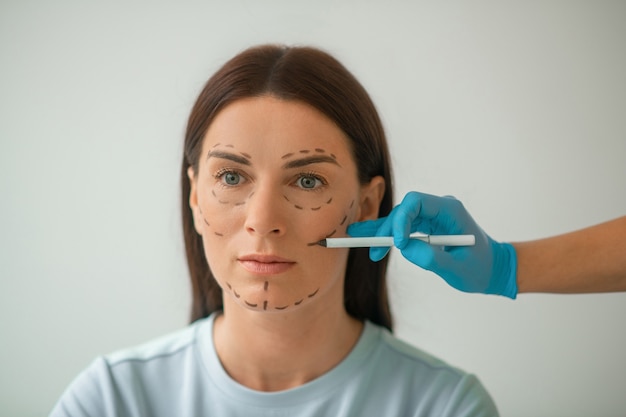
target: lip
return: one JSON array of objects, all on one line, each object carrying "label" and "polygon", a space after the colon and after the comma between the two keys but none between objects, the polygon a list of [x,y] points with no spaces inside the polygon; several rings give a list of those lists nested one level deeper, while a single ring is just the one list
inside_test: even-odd
[{"label": "lip", "polygon": [[240,256],[237,260],[242,267],[249,272],[256,274],[267,275],[279,274],[285,272],[293,267],[297,263],[295,262],[278,256],[261,254],[252,254],[248,255]]}]

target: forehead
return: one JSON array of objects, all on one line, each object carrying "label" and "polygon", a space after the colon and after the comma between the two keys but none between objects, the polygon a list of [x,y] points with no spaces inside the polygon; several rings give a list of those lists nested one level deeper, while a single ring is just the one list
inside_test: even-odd
[{"label": "forehead", "polygon": [[300,101],[280,99],[268,96],[243,99],[233,102],[220,111],[211,124],[205,135],[203,147],[205,151],[219,145],[235,147],[239,150],[248,153],[272,154],[280,158],[286,154],[308,150],[323,149],[325,152],[352,159],[349,140],[342,130],[329,118],[313,107]]}]

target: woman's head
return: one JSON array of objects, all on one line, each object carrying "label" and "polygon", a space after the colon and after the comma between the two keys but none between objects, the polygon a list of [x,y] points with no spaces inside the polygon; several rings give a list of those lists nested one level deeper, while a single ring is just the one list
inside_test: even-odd
[{"label": "woman's head", "polygon": [[[196,209],[192,211],[189,200],[195,184],[194,179],[201,168],[225,160],[242,165],[244,172],[250,166],[251,177],[262,164],[254,162],[255,154],[270,155],[267,150],[216,139],[224,136],[214,132],[228,125],[228,119],[237,120],[237,111],[253,111],[255,104],[268,113],[273,105],[278,112],[295,111],[294,121],[301,114],[305,120],[328,119],[329,137],[338,132],[354,166],[356,188],[362,188],[378,176],[384,178],[384,192],[376,211],[381,216],[389,213],[392,203],[392,185],[388,151],[382,126],[374,106],[365,90],[343,66],[328,54],[313,48],[296,48],[268,45],[248,49],[230,60],[209,80],[195,103],[188,122],[181,175],[184,235],[193,289],[192,320],[203,317],[222,307],[222,288],[233,291],[222,278],[220,287],[207,263],[201,228],[209,228],[210,219],[202,216],[202,205],[192,204]],[[391,321],[385,283],[386,259],[376,264],[370,261],[366,249],[351,249],[346,263],[344,302],[347,313],[359,319],[367,319],[391,328]],[[229,187],[227,193],[234,192],[231,185],[237,185],[238,192],[247,194],[242,198],[212,190],[205,204],[231,204],[232,214],[262,198],[249,183],[238,184],[248,172],[241,174],[230,172],[218,179]],[[286,188],[286,192],[276,191],[287,207],[293,207],[295,217],[309,209],[309,216],[321,216],[320,208],[333,196],[324,196],[325,200],[318,204],[312,194],[297,194],[304,187],[314,186],[316,176],[298,176],[298,188]],[[303,158],[307,152],[331,161],[338,156],[329,150],[333,142],[326,142],[328,146],[300,146],[305,139],[300,138],[299,146],[285,150],[289,142],[282,141],[284,153],[275,157],[278,162],[284,157],[286,169],[302,163],[290,162],[300,151]],[[337,220],[337,227],[344,232],[348,222],[359,220],[349,201],[340,203],[341,199],[338,194],[324,209],[328,215],[333,210],[346,211]],[[251,301],[251,305],[268,307],[268,302]],[[320,239],[334,230],[318,230]],[[333,251],[320,247],[309,250]],[[347,166],[344,159],[335,165]],[[284,307],[276,300],[275,308]],[[219,237],[222,231],[211,231]],[[294,303],[300,299],[295,293]],[[316,128],[325,123],[315,123]],[[204,206],[206,212],[212,206]],[[289,194],[295,189],[296,195]]]}]

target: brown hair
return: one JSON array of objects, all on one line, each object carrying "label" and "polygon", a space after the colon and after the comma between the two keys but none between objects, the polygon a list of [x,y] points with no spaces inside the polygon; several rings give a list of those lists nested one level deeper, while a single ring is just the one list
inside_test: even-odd
[{"label": "brown hair", "polygon": [[[209,79],[196,101],[189,117],[184,144],[184,154],[181,171],[183,228],[187,260],[192,282],[192,298],[191,321],[205,317],[222,308],[222,291],[213,276],[205,257],[201,237],[196,233],[189,204],[190,182],[187,172],[190,166],[197,172],[204,135],[219,111],[238,99],[268,95],[287,100],[297,100],[312,106],[335,122],[349,138],[361,183],[367,183],[375,176],[383,176],[386,184],[385,193],[379,209],[379,216],[386,216],[391,209],[393,199],[391,169],[387,144],[382,124],[374,105],[366,91],[351,73],[339,62],[327,53],[311,47],[291,47],[275,45],[262,45],[245,50],[230,60]],[[392,322],[386,285],[386,274],[388,257],[377,263],[370,261],[367,248],[350,249],[346,273],[344,293],[345,308],[350,315],[361,320],[367,319],[392,330]]]}]

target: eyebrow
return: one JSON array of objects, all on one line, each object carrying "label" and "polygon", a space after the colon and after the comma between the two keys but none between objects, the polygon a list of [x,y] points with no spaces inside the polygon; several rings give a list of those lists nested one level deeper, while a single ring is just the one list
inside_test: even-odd
[{"label": "eyebrow", "polygon": [[284,164],[282,167],[284,169],[298,168],[312,164],[321,163],[331,163],[336,165],[341,166],[335,159],[329,156],[323,155],[318,155],[292,160]]},{"label": "eyebrow", "polygon": [[251,163],[249,159],[245,157],[235,154],[229,152],[219,151],[210,151],[207,155],[207,160],[212,157],[230,160],[234,162],[249,166]]}]

